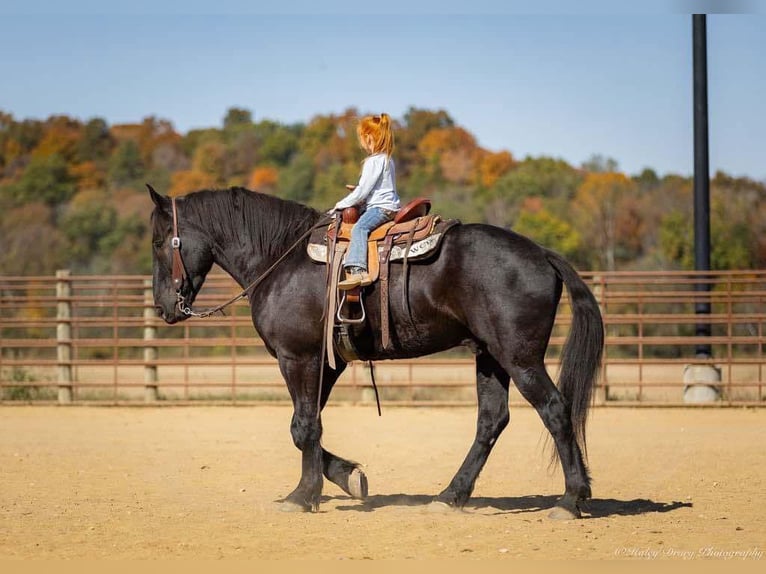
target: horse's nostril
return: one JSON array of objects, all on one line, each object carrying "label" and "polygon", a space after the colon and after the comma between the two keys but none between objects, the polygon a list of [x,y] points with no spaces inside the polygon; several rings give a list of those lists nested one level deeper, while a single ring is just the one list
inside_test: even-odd
[{"label": "horse's nostril", "polygon": [[160,318],[164,318],[164,311],[162,307],[163,306],[157,305],[155,306],[155,310],[157,314]]}]

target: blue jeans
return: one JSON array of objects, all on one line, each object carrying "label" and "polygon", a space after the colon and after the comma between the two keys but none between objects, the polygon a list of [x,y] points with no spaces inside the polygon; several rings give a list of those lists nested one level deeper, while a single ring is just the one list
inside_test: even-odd
[{"label": "blue jeans", "polygon": [[344,263],[344,268],[353,267],[359,267],[367,270],[367,257],[368,259],[367,243],[369,235],[373,230],[387,222],[391,219],[391,215],[379,208],[375,207],[370,207],[362,214],[352,230],[350,244],[346,259]]}]

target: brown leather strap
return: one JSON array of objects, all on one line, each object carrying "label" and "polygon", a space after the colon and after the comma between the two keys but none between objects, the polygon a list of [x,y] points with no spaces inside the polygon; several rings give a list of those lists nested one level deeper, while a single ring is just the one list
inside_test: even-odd
[{"label": "brown leather strap", "polygon": [[337,305],[337,286],[342,269],[343,255],[347,245],[342,243],[336,245],[332,255],[332,259],[330,273],[330,281],[328,287],[328,297],[327,314],[325,318],[325,331],[324,336],[328,365],[334,370],[336,366],[333,342],[333,335]]},{"label": "brown leather strap", "polygon": [[410,321],[412,324],[412,317],[409,302],[408,291],[409,275],[408,258],[409,252],[414,240],[414,230],[408,235],[404,253],[402,275],[402,285],[403,287],[402,292],[403,310],[404,308]]},{"label": "brown leather strap", "polygon": [[171,198],[172,209],[173,229],[173,237],[171,238],[172,256],[172,283],[177,293],[180,292],[184,282],[188,276],[180,254],[181,242],[178,230],[178,219],[177,214],[176,197]]},{"label": "brown leather strap", "polygon": [[384,349],[390,348],[389,299],[389,263],[390,255],[393,243],[393,236],[388,235],[383,242],[379,256],[379,266],[381,301],[380,309],[381,315],[381,328],[382,344]]}]

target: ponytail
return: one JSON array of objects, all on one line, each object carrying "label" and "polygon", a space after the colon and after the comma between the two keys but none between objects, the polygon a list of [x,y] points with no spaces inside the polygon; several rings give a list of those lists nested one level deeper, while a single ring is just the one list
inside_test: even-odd
[{"label": "ponytail", "polygon": [[389,157],[392,155],[394,147],[394,136],[392,124],[390,116],[385,113],[379,115],[367,116],[361,119],[357,127],[357,133],[360,139],[368,135],[372,136],[374,142],[373,153],[384,153]]}]

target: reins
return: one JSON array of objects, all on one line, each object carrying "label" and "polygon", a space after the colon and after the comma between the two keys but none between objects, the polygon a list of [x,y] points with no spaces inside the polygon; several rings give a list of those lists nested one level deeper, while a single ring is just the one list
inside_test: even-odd
[{"label": "reins", "polygon": [[[248,296],[249,292],[253,290],[315,230],[326,225],[335,218],[327,214],[305,232],[268,268],[257,278],[239,293],[227,301],[214,307],[199,311],[194,310],[188,305],[182,291],[184,282],[188,280],[188,274],[183,263],[180,251],[181,247],[181,241],[178,229],[178,222],[176,198],[171,198],[172,212],[173,235],[171,239],[172,255],[172,283],[176,290],[177,306],[182,313],[188,316],[198,318],[205,318],[219,312],[236,302]],[[320,368],[317,402],[317,419],[321,412],[321,402],[324,372],[324,359]],[[380,401],[375,378],[373,361],[369,361],[372,385],[375,393],[378,415],[381,415]],[[327,308],[327,298],[323,314],[323,320],[328,321],[332,315],[332,311]],[[324,357],[325,352],[325,340],[323,336],[322,351],[321,356]],[[338,225],[340,224],[340,219],[336,218]]]},{"label": "reins", "polygon": [[178,309],[187,316],[199,318],[206,318],[217,312],[221,312],[227,307],[248,296],[249,292],[253,290],[268,277],[271,272],[283,261],[315,230],[327,224],[330,220],[329,216],[323,217],[303,234],[267,269],[257,278],[236,295],[227,301],[217,306],[199,311],[194,310],[187,303],[182,291],[183,282],[189,278],[180,254],[181,242],[178,230],[178,223],[176,203],[176,198],[172,197],[173,235],[171,239],[172,255],[172,281],[176,291]]}]

